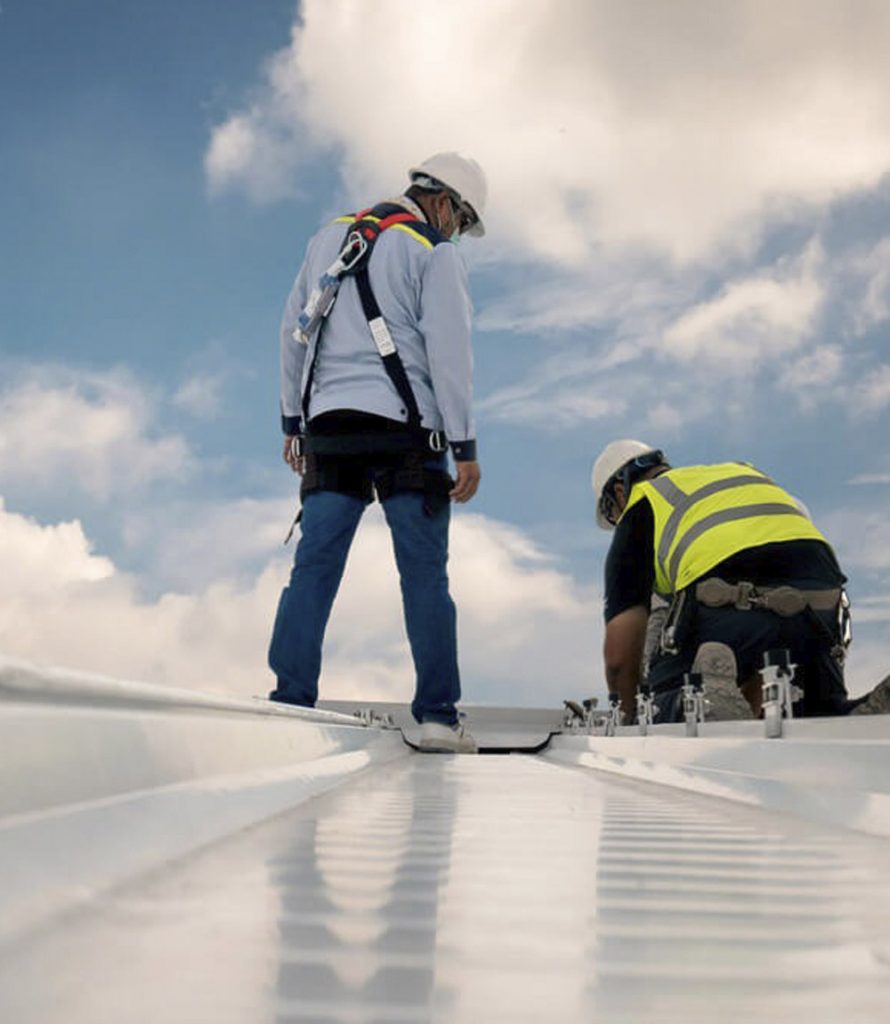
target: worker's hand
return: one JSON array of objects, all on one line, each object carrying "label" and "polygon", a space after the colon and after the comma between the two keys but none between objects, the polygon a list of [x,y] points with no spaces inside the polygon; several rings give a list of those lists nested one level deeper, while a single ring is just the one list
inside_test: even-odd
[{"label": "worker's hand", "polygon": [[298,456],[295,452],[294,446],[295,436],[285,435],[284,442],[283,457],[285,462],[292,468],[292,470],[302,476],[305,468],[305,460],[303,456]]},{"label": "worker's hand", "polygon": [[452,500],[459,503],[464,503],[470,500],[477,491],[481,478],[481,470],[477,461],[457,461],[456,466],[457,478],[454,488],[448,493]]}]

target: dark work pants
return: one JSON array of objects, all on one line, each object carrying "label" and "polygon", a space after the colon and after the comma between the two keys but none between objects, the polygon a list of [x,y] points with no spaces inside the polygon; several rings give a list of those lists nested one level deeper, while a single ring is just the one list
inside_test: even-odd
[{"label": "dark work pants", "polygon": [[737,659],[739,682],[744,682],[763,666],[764,651],[786,648],[790,651],[792,662],[798,665],[794,683],[803,690],[804,696],[794,707],[795,714],[804,717],[846,714],[851,706],[844,683],[842,667],[831,654],[832,647],[838,643],[837,611],[815,612],[808,610],[801,614],[786,618],[762,609],[739,610],[734,607],[708,608],[691,599],[678,627],[679,653],[675,655],[656,653],[650,665],[648,680],[656,702],[665,717],[659,716],[658,721],[682,721],[682,707],[679,696],[684,674],[689,672],[700,643],[711,641],[724,643],[732,649]]}]

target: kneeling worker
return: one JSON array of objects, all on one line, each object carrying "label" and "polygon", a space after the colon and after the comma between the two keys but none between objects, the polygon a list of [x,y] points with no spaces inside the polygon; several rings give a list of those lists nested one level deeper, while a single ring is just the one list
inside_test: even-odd
[{"label": "kneeling worker", "polygon": [[[475,753],[477,743],[460,721],[455,705],[460,698],[455,607],[449,593],[447,571],[450,501],[465,502],[474,496],[480,481],[472,406],[471,308],[465,270],[455,243],[461,234],[482,235],[487,182],[478,164],[455,153],[440,153],[409,171],[410,182],[402,194],[322,228],[313,238],[287,303],[281,329],[282,411],[285,461],[302,476],[301,535],[290,580],[280,599],[269,651],[269,664],[278,681],[271,700],[310,707],[316,702],[324,633],[354,535],[367,503],[379,498],[392,538],[400,577],[406,627],[416,671],[416,690],[411,712],[420,724],[422,750]],[[449,444],[455,461],[456,481],[447,472],[446,454]]]},{"label": "kneeling worker", "polygon": [[671,468],[661,451],[636,440],[618,440],[605,447],[592,468],[598,526],[615,531],[605,565],[605,669],[609,691],[618,694],[626,721],[632,721],[653,591],[671,603],[659,643],[649,663],[647,681],[658,711],[657,723],[682,720],[681,689],[685,673],[701,672],[707,692],[722,683],[742,710],[717,717],[749,717],[760,714],[763,654],[769,650],[787,648],[797,668],[795,683],[804,693],[794,712],[804,716],[847,714],[857,702],[849,701],[843,678],[847,604],[843,589],[845,578],[830,546],[795,499],[764,474],[746,463],[730,463]]}]

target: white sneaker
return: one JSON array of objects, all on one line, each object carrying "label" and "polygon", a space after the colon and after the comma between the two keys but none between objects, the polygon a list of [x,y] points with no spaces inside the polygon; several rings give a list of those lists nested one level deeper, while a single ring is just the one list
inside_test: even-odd
[{"label": "white sneaker", "polygon": [[437,752],[475,754],[479,752],[476,741],[465,725],[460,722],[452,726],[432,721],[425,721],[421,724],[418,748],[424,752]]}]

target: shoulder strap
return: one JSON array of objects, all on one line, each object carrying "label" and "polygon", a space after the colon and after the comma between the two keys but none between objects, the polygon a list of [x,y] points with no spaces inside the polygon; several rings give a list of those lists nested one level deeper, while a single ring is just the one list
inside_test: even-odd
[{"label": "shoulder strap", "polygon": [[385,370],[406,408],[409,428],[421,430],[421,415],[403,363],[383,317],[371,286],[367,263],[366,262],[354,273],[364,314],[369,326],[372,337]]},{"label": "shoulder strap", "polygon": [[[355,276],[363,311],[373,340],[386,372],[404,405],[408,416],[408,426],[413,430],[422,430],[422,421],[420,411],[403,363],[382,314],[371,286],[368,265],[375,243],[383,231],[396,226],[404,226],[424,244],[431,248],[443,240],[441,234],[396,203],[381,203],[348,217],[338,218],[338,222],[348,222],[349,226],[341,249],[341,256],[346,253],[355,235],[359,235],[364,243],[355,242],[362,250],[358,258],[350,260],[340,273],[340,277]],[[303,424],[305,430],[307,422],[312,385],[326,317],[318,332],[302,398]]]}]

